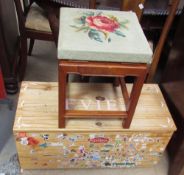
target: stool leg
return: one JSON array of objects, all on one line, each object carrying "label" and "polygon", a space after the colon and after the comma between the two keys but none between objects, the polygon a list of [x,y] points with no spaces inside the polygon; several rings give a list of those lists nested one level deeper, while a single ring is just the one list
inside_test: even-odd
[{"label": "stool leg", "polygon": [[66,86],[67,74],[63,71],[61,66],[59,66],[59,105],[58,103],[59,107],[59,128],[65,128],[65,116],[66,100]]},{"label": "stool leg", "polygon": [[142,88],[145,78],[146,74],[146,73],[139,76],[137,76],[135,81],[133,85],[132,91],[130,97],[129,103],[128,105],[128,109],[127,111],[128,115],[126,119],[125,120],[124,126],[122,127],[127,128],[129,128],[134,114],[136,107],[136,106],[138,102],[138,101]]},{"label": "stool leg", "polygon": [[120,78],[119,77],[119,81],[121,88],[122,93],[124,100],[126,109],[128,112],[129,100],[130,98],[129,97],[128,90],[126,86],[126,83],[124,77]]},{"label": "stool leg", "polygon": [[120,81],[119,78],[116,77],[115,79],[114,77],[113,84],[114,87],[118,87],[120,85]]}]

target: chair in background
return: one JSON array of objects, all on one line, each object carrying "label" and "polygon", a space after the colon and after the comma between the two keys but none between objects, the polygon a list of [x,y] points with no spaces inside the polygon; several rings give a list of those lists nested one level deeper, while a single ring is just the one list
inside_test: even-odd
[{"label": "chair in background", "polygon": [[89,8],[92,9],[96,9],[96,0],[89,0]]},{"label": "chair in background", "polygon": [[[136,14],[139,20],[141,19],[139,18],[141,18],[144,6],[145,0],[121,0],[121,1],[120,5],[121,4],[119,8],[122,11],[134,11]],[[89,8],[94,9],[96,9],[97,1],[97,0],[89,0]],[[99,3],[100,1],[100,0],[98,1]]]},{"label": "chair in background", "polygon": [[[159,39],[157,44],[156,45],[154,51],[153,49],[153,45],[152,41],[149,42],[151,47],[153,51],[153,57],[152,62],[149,69],[148,76],[146,81],[149,82],[153,82],[154,75],[155,75],[160,58],[163,48],[165,42],[167,38],[168,34],[169,31],[175,16],[178,5],[180,1],[181,0],[172,0],[169,4],[169,13],[166,19],[165,23],[163,27],[162,32]],[[143,6],[145,2],[145,0],[122,0],[122,3],[121,10],[126,11],[132,10],[133,11],[137,14],[139,21],[141,18],[143,10]]]},{"label": "chair in background", "polygon": [[18,22],[20,35],[20,55],[19,70],[19,74],[20,80],[23,80],[25,74],[27,62],[27,39],[30,39],[29,54],[30,56],[32,51],[35,39],[49,41],[54,41],[54,37],[51,31],[50,27],[49,22],[43,9],[38,6],[38,5],[34,3],[30,3],[26,4],[25,0],[23,0],[22,4],[20,0],[14,0],[15,5],[18,18]]},{"label": "chair in background", "polygon": [[153,57],[152,62],[150,66],[149,72],[148,73],[147,82],[153,82],[154,76],[156,72],[160,58],[165,42],[167,38],[168,34],[169,31],[175,16],[177,8],[179,4],[180,0],[172,0],[169,4],[169,13],[167,17],[160,36],[158,43],[156,45],[155,49],[153,53]]},{"label": "chair in background", "polygon": [[140,20],[143,12],[145,0],[122,0],[120,10],[123,11],[131,11],[135,12],[139,20]]},{"label": "chair in background", "polygon": [[[141,19],[144,7],[145,0],[121,0],[121,4],[120,9],[122,11],[131,11],[135,12],[140,22]],[[119,86],[121,84],[122,80],[119,78],[115,78],[114,84],[115,86]],[[124,82],[125,84],[125,79]]]}]

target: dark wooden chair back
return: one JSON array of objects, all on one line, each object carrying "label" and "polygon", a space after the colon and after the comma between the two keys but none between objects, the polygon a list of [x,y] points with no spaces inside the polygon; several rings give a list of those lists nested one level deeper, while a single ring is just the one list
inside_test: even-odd
[{"label": "dark wooden chair back", "polygon": [[89,0],[89,8],[92,9],[96,9],[96,0]]},{"label": "dark wooden chair back", "polygon": [[23,7],[24,15],[26,15],[30,7],[33,2],[33,0],[21,0]]},{"label": "dark wooden chair back", "polygon": [[139,20],[141,19],[139,18],[141,18],[144,6],[145,0],[122,0],[120,10],[123,11],[131,11],[135,12]]},{"label": "dark wooden chair back", "polygon": [[147,79],[147,82],[153,82],[154,77],[156,72],[161,55],[163,47],[164,47],[165,40],[167,39],[167,36],[173,21],[175,16],[178,5],[180,1],[181,0],[172,0],[170,4],[169,2],[169,13],[166,20],[162,30],[162,32],[159,39],[158,44],[156,46],[153,56],[153,60],[150,67]]},{"label": "dark wooden chair back", "polygon": [[18,18],[18,22],[20,35],[20,53],[19,70],[20,70],[19,73],[20,80],[23,80],[25,73],[27,62],[27,40],[30,39],[29,50],[28,52],[30,56],[31,55],[35,39],[40,40],[51,41],[55,41],[56,44],[57,42],[57,36],[55,40],[53,33],[49,31],[39,30],[40,29],[26,27],[26,22],[28,14],[31,9],[30,5],[31,6],[33,2],[33,0],[14,0],[15,5]]},{"label": "dark wooden chair back", "polygon": [[18,18],[18,22],[20,33],[23,33],[21,32],[25,33],[25,22],[26,20],[24,12],[22,7],[21,2],[20,0],[14,0],[15,5]]},{"label": "dark wooden chair back", "polygon": [[[145,2],[145,0],[121,0],[121,4],[120,9],[122,11],[131,11],[135,12],[138,17],[139,21],[142,15],[143,10],[143,6]],[[96,8],[97,1],[95,0],[89,0],[89,8],[93,9],[97,9]]]},{"label": "dark wooden chair back", "polygon": [[32,0],[14,0],[15,5],[18,18],[19,29],[21,33],[24,32],[25,32],[25,24],[27,12],[28,12],[30,7],[33,2]]}]

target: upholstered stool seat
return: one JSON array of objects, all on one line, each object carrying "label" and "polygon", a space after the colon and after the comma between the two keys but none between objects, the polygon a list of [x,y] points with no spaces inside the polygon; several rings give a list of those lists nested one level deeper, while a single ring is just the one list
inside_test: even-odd
[{"label": "upholstered stool seat", "polygon": [[[71,8],[61,8],[60,15],[60,28],[58,46],[59,72],[59,116],[60,120],[59,127],[65,127],[64,118],[82,118],[89,117],[93,118],[95,117],[110,118],[112,117],[125,118],[125,124],[122,125],[126,128],[129,128],[136,106],[147,71],[147,64],[150,64],[152,59],[152,52],[140,25],[136,15],[132,12],[108,11]],[[123,95],[126,107],[126,111],[69,111],[65,109],[66,89],[66,76],[71,73],[81,74],[85,76],[106,76],[118,78],[121,85]],[[132,76],[136,78],[130,95],[128,94],[125,82],[123,78],[127,76]]]},{"label": "upholstered stool seat", "polygon": [[[105,11],[101,11],[76,9],[62,8],[60,17],[61,29],[62,29],[59,36],[58,51],[58,58],[61,59],[82,60],[93,61],[101,61],[122,62],[145,63],[150,63],[152,56],[152,52],[141,28],[135,13],[131,12]],[[86,21],[83,25],[83,19],[86,19]]]},{"label": "upholstered stool seat", "polygon": [[51,32],[51,31],[49,23],[48,18],[47,18],[45,13],[44,10],[35,3],[34,2],[31,6],[26,18],[26,22],[25,24],[26,28],[47,32]]}]

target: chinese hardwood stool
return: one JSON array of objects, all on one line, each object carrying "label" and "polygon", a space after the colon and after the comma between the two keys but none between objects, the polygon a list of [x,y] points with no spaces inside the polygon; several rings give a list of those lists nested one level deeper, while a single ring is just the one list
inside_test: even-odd
[{"label": "chinese hardwood stool", "polygon": [[[151,63],[152,56],[152,52],[140,25],[135,13],[131,12],[95,10],[88,9],[68,8],[61,8],[60,13],[60,26],[58,46],[59,70],[59,128],[65,128],[65,118],[121,118],[125,120],[122,124],[124,128],[129,128],[132,120],[141,91],[147,72],[148,64]],[[126,109],[125,111],[105,111],[97,110],[99,111],[72,110],[66,109],[66,83],[68,74],[78,74],[84,76],[100,76],[115,77],[121,87]],[[124,78],[131,75],[135,79],[133,85],[130,95],[127,90]]]}]

